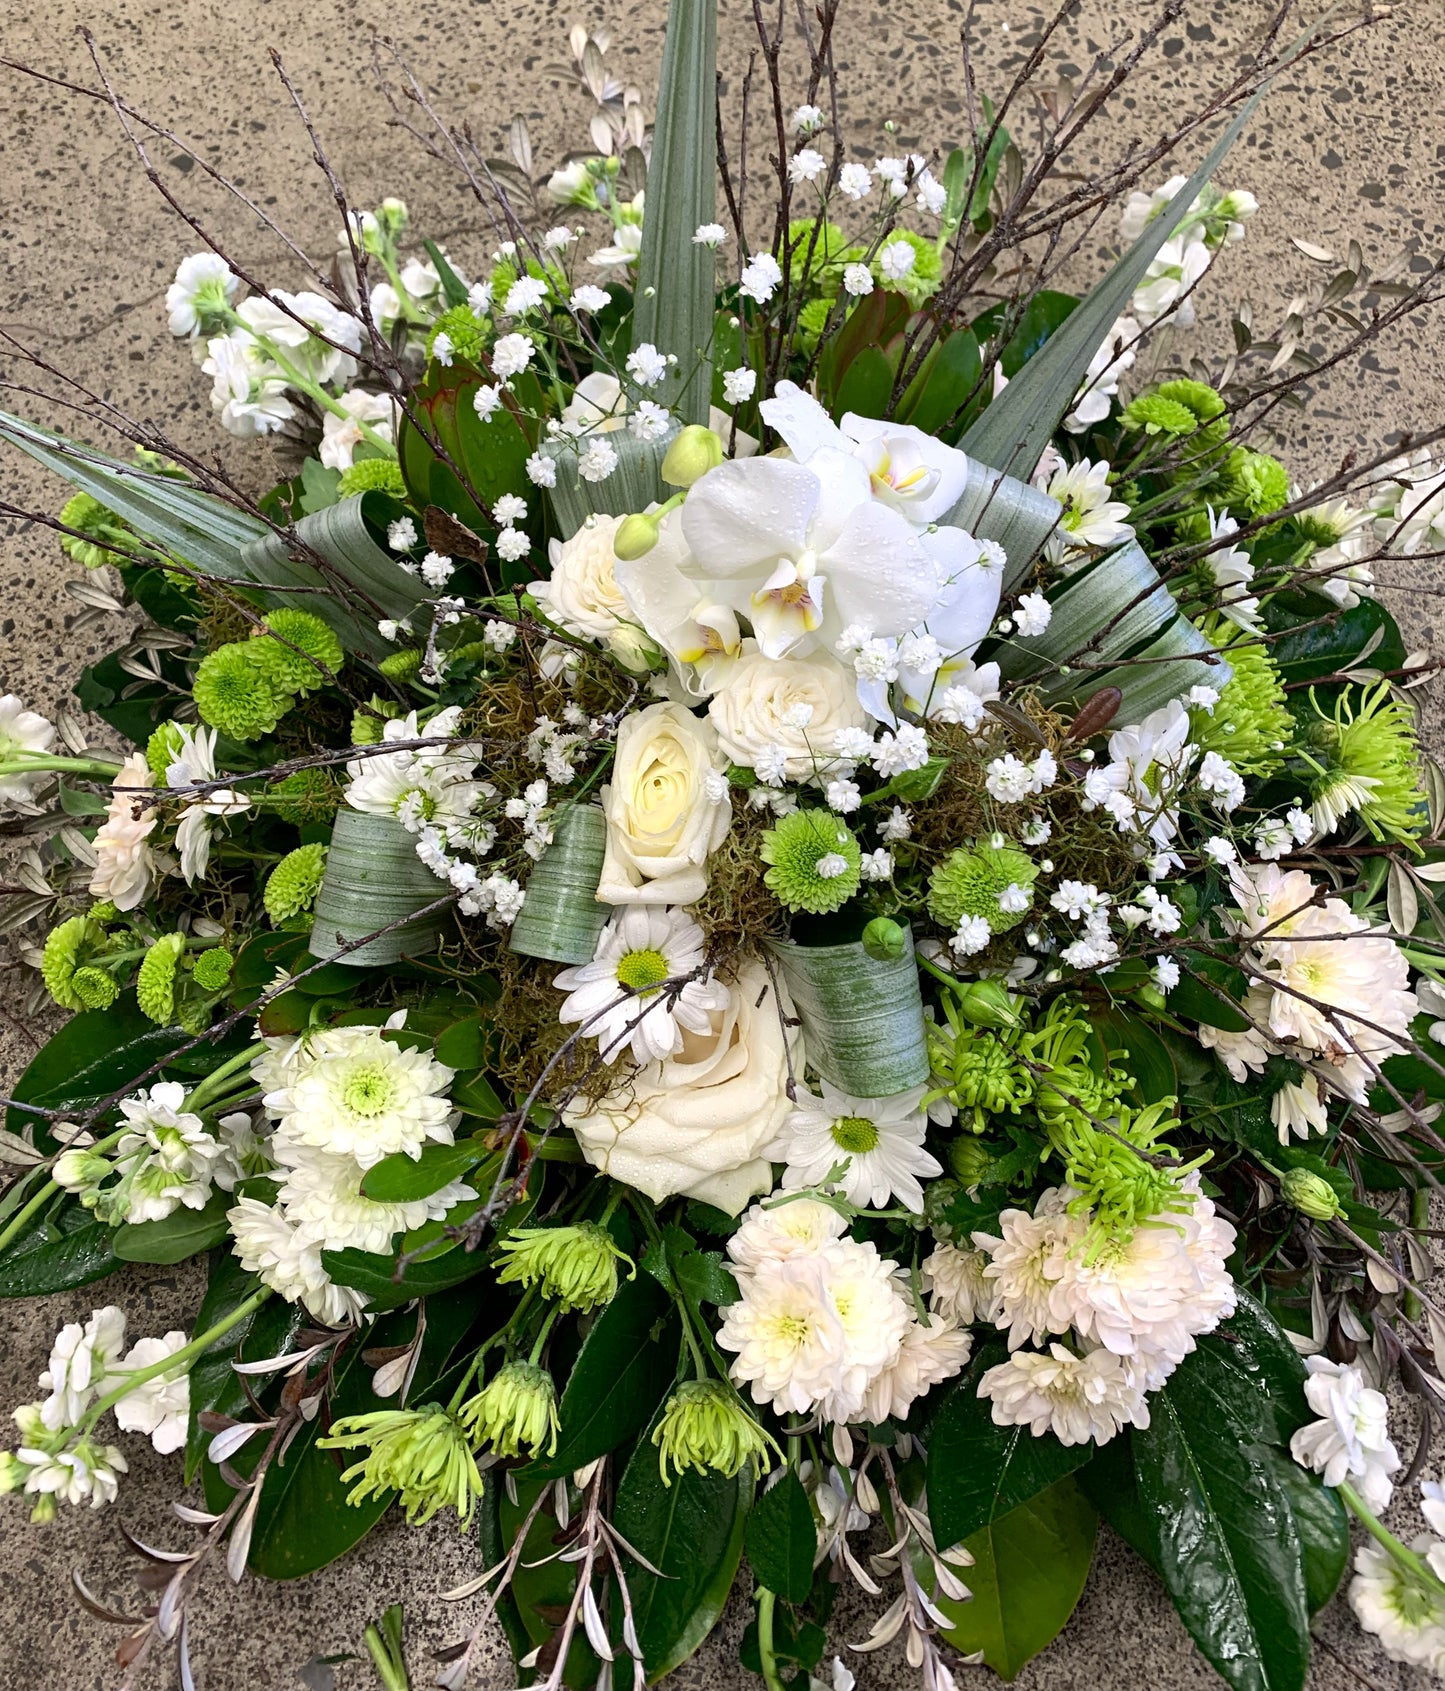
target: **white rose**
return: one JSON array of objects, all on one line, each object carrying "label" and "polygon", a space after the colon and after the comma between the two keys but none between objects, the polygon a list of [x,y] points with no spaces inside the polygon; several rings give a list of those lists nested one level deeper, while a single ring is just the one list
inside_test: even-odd
[{"label": "white rose", "polygon": [[619,729],[610,783],[601,793],[608,831],[598,899],[612,905],[644,904],[689,905],[701,898],[707,887],[707,859],[727,835],[732,814],[714,729],[678,703],[659,703],[625,719]]},{"label": "white rose", "polygon": [[[786,777],[791,780],[804,780],[832,758],[839,730],[869,728],[871,721],[858,700],[854,676],[828,653],[818,652],[799,658],[769,659],[753,651],[732,666],[709,704],[709,715],[717,731],[720,745],[733,762],[752,768],[761,752],[777,747],[786,755]],[[800,705],[811,709],[806,727],[797,726]]]},{"label": "white rose", "polygon": [[681,1193],[737,1215],[750,1198],[771,1190],[772,1168],[762,1151],[791,1108],[786,1092],[790,1057],[795,1072],[801,1065],[801,1041],[792,1022],[794,1011],[780,982],[781,1006],[763,962],[753,958],[742,964],[727,1007],[711,1013],[712,1031],[705,1035],[686,1032],[680,1055],[639,1071],[616,1095],[563,1115],[592,1166],[660,1201]]},{"label": "white rose", "polygon": [[606,643],[628,668],[644,670],[651,655],[642,632],[634,623],[615,577],[614,538],[622,516],[606,514],[591,517],[568,541],[551,540],[549,550],[552,573],[550,581],[534,583],[530,590],[552,620],[572,634]]}]

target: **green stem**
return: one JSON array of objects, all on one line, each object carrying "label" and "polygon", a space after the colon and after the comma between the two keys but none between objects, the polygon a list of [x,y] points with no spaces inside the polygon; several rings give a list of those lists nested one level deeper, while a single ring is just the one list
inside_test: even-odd
[{"label": "green stem", "polygon": [[366,441],[387,456],[396,457],[396,448],[394,444],[370,425],[353,417],[345,407],[319,383],[308,376],[289,360],[281,350],[265,336],[256,336],[257,342],[285,377],[290,385],[307,394],[318,404],[332,414],[354,424]]},{"label": "green stem", "polygon": [[[47,1179],[0,1233],[0,1255],[4,1252],[13,1241],[23,1233],[27,1224],[50,1200],[59,1189],[53,1177]],[[102,1152],[118,1143],[125,1130],[119,1130],[85,1149],[98,1153]]]},{"label": "green stem", "polygon": [[377,1626],[373,1623],[368,1625],[364,1634],[364,1641],[385,1691],[410,1691],[410,1681],[404,1664],[397,1662],[391,1653]]},{"label": "green stem", "polygon": [[188,1108],[197,1114],[215,1097],[227,1089],[223,1083],[242,1069],[248,1069],[255,1058],[263,1054],[268,1049],[264,1041],[258,1041],[224,1063],[204,1077],[193,1091],[188,1102]]},{"label": "green stem", "polygon": [[758,1622],[759,1652],[762,1674],[769,1691],[785,1691],[777,1663],[774,1639],[774,1616],[776,1597],[773,1592],[760,1586],[756,1591]]},{"label": "green stem", "polygon": [[[1410,1202],[1410,1223],[1412,1230],[1421,1230],[1428,1226],[1430,1194],[1429,1188],[1422,1188],[1412,1194]],[[1408,1320],[1419,1321],[1423,1312],[1423,1305],[1417,1293],[1407,1290],[1403,1302],[1404,1312]]]},{"label": "green stem", "polygon": [[554,1304],[546,1316],[531,1350],[528,1360],[531,1365],[538,1364],[547,1339],[561,1311],[561,1306]]},{"label": "green stem", "polygon": [[1422,1557],[1407,1547],[1388,1530],[1365,1504],[1352,1485],[1343,1481],[1336,1489],[1341,1499],[1374,1539],[1383,1547],[1400,1568],[1439,1601],[1445,1601],[1445,1584]]},{"label": "green stem", "polygon": [[111,781],[123,766],[117,761],[66,757],[48,754],[15,752],[0,760],[0,775],[49,771],[75,773]]}]

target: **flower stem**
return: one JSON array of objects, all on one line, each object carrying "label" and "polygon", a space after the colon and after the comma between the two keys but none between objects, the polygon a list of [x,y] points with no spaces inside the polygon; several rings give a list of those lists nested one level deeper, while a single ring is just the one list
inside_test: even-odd
[{"label": "flower stem", "polygon": [[763,1587],[756,1589],[760,1666],[768,1691],[785,1691],[777,1663],[774,1639],[774,1616],[776,1597],[773,1592]]},{"label": "flower stem", "polygon": [[561,1306],[555,1303],[547,1314],[537,1336],[528,1359],[530,1364],[534,1365],[538,1363],[546,1341],[561,1311]]},{"label": "flower stem", "polygon": [[1445,1584],[1422,1557],[1407,1547],[1386,1528],[1365,1504],[1355,1489],[1347,1482],[1343,1482],[1336,1488],[1341,1499],[1374,1539],[1383,1547],[1400,1568],[1439,1601],[1445,1601]]},{"label": "flower stem", "polygon": [[[0,1232],[0,1255],[4,1252],[12,1242],[22,1234],[28,1222],[44,1207],[59,1188],[53,1176],[46,1179],[35,1193]],[[87,1148],[99,1154],[119,1142],[124,1130],[119,1130]]]},{"label": "flower stem", "polygon": [[243,1068],[248,1068],[254,1059],[264,1053],[267,1047],[264,1041],[258,1041],[222,1064],[203,1078],[193,1091],[188,1102],[189,1109],[198,1114],[210,1101],[227,1089],[223,1083]]},{"label": "flower stem", "polygon": [[123,765],[117,760],[66,757],[44,753],[13,752],[0,761],[0,775],[49,771],[75,773],[112,781]]}]

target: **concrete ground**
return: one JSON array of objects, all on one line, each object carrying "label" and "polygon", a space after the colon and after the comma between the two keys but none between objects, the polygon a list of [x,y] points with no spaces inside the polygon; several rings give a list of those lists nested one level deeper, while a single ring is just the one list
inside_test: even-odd
[{"label": "concrete ground", "polygon": [[[59,0],[31,9],[10,1],[3,27],[4,56],[95,84],[77,25],[88,24],[126,98],[197,143],[312,253],[327,254],[339,219],[265,51],[280,48],[357,206],[397,191],[465,267],[492,246],[466,193],[389,120],[369,70],[371,27],[392,30],[432,97],[498,149],[513,111],[527,113],[540,160],[586,142],[583,106],[564,81],[566,11],[551,0],[433,0],[424,8],[319,0],[298,8],[257,0]],[[0,326],[117,405],[158,421],[187,444],[217,450],[258,484],[266,472],[263,451],[234,448],[213,425],[203,382],[165,332],[160,301],[178,258],[198,244],[149,185],[108,109],[0,70],[4,232]],[[1249,297],[1257,325],[1274,321],[1291,294],[1323,275],[1290,244],[1293,236],[1343,253],[1353,237],[1377,263],[1403,249],[1433,255],[1442,235],[1445,132],[1438,96],[1445,56],[1445,7],[1417,0],[1284,80],[1221,176],[1258,194],[1263,211],[1213,281],[1214,310]],[[202,1691],[325,1690],[374,1684],[368,1668],[327,1659],[358,1649],[362,1626],[393,1598],[406,1601],[419,1685],[427,1682],[424,1647],[454,1638],[466,1619],[436,1597],[476,1570],[473,1546],[439,1523],[422,1533],[385,1525],[345,1565],[299,1587],[213,1580],[193,1619],[193,1654]],[[73,1567],[109,1602],[133,1609],[141,1598],[117,1530],[121,1518],[152,1542],[181,1540],[167,1512],[176,1466],[127,1441],[133,1464],[119,1510],[67,1515],[47,1531],[29,1529],[13,1504],[0,1518],[0,1691],[100,1691],[120,1680],[111,1655],[120,1636],[82,1612],[67,1589]],[[960,0],[845,0],[837,42],[847,139],[859,157],[949,142],[961,113]],[[1219,1683],[1193,1650],[1156,1582],[1117,1543],[1104,1542],[1079,1610],[1062,1638],[1018,1679],[1024,1691],[1143,1685],[1203,1689]],[[1326,474],[1347,453],[1441,421],[1445,374],[1437,319],[1409,324],[1323,387],[1312,410],[1285,419],[1289,458],[1302,476]],[[0,684],[53,715],[84,662],[116,642],[115,625],[78,631],[64,581],[78,573],[43,530],[0,519]],[[1156,133],[1226,76],[1271,9],[1263,0],[1187,0],[1083,165]],[[36,1306],[7,1306],[0,1318],[0,1406],[30,1398],[57,1323],[89,1312],[92,1288]],[[220,200],[164,141],[152,156],[180,196],[277,285],[302,285],[295,266],[251,218]],[[1339,1603],[1322,1618],[1312,1691],[1424,1684],[1383,1657]],[[133,1269],[103,1288],[145,1333],[188,1323],[197,1289],[187,1270]],[[1022,57],[1041,16],[1027,0],[980,0],[975,59],[986,92]],[[652,87],[665,11],[663,0],[630,0],[613,23],[622,73]],[[1061,74],[1077,74],[1126,19],[1155,9],[1087,0],[1059,38]],[[683,1688],[742,1688],[734,1647],[745,1618],[734,1608],[718,1635],[673,1683]],[[1441,573],[1429,565],[1386,585],[1414,645],[1431,645]],[[0,1080],[19,1071],[45,1029],[24,1024],[14,975],[0,1001]],[[26,508],[56,509],[63,495],[25,460],[5,459],[1,498]],[[745,59],[750,7],[724,5],[722,59],[733,99]],[[862,1687],[902,1691],[913,1676],[890,1655],[854,1659]],[[492,1691],[514,1683],[500,1643],[480,1679]],[[36,396],[13,392],[0,403],[47,419],[62,415]],[[1182,347],[1217,361],[1223,343],[1204,328]],[[11,371],[11,378],[53,392],[54,382]],[[169,1662],[148,1683],[176,1684]],[[963,1685],[984,1684],[983,1669],[963,1671]]]}]

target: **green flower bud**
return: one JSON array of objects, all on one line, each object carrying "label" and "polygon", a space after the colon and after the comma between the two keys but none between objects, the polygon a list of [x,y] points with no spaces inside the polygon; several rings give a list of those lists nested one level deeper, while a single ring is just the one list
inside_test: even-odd
[{"label": "green flower bud", "polygon": [[268,916],[277,925],[311,908],[319,891],[324,873],[327,849],[322,843],[311,843],[297,848],[282,858],[268,877],[263,896],[263,900]]},{"label": "green flower bud", "polygon": [[972,1136],[966,1136],[953,1140],[948,1147],[947,1152],[950,1169],[965,1189],[972,1190],[979,1184],[995,1160],[992,1154],[979,1139]]},{"label": "green flower bud", "polygon": [[962,1020],[976,1027],[996,1029],[1016,1028],[1022,1024],[1014,995],[997,979],[985,979],[972,982],[953,992],[955,1010]]},{"label": "green flower bud", "polygon": [[669,1464],[679,1477],[687,1467],[702,1473],[713,1471],[732,1478],[750,1461],[760,1472],[771,1466],[770,1452],[778,1450],[775,1442],[741,1404],[736,1392],[718,1380],[704,1379],[682,1383],[668,1399],[662,1418],[650,1438],[659,1451],[659,1467],[664,1486],[670,1486]]},{"label": "green flower bud", "polygon": [[659,537],[659,527],[656,515],[649,513],[633,513],[624,518],[614,537],[613,549],[617,558],[627,561],[633,561],[646,555],[656,544]]},{"label": "green flower bud", "polygon": [[534,1460],[544,1448],[548,1456],[555,1453],[560,1425],[557,1413],[555,1385],[549,1373],[539,1365],[518,1359],[507,1363],[480,1393],[471,1398],[461,1409],[461,1419],[476,1443],[489,1445],[499,1457],[518,1457],[525,1451]]},{"label": "green flower bud", "polygon": [[[60,544],[65,553],[88,568],[98,568],[108,564],[122,565],[130,561],[129,552],[137,547],[137,536],[123,520],[88,493],[78,492],[61,509],[58,520],[66,528],[79,533],[61,535]],[[119,553],[111,549],[115,544],[126,548],[126,552]]]},{"label": "green flower bud", "polygon": [[20,1461],[13,1452],[0,1452],[0,1496],[22,1490],[27,1477],[32,1471],[28,1465]]},{"label": "green flower bud", "polygon": [[897,961],[907,953],[908,937],[906,930],[890,918],[878,917],[869,922],[864,929],[861,940],[865,953],[877,961]]},{"label": "green flower bud", "polygon": [[419,673],[424,655],[420,648],[403,648],[388,655],[380,660],[377,666],[383,674],[393,681],[404,683],[410,681]]},{"label": "green flower bud", "polygon": [[1287,1203],[1310,1219],[1322,1222],[1342,1217],[1344,1211],[1337,1194],[1327,1180],[1303,1167],[1294,1167],[1285,1171],[1280,1180],[1281,1193]]},{"label": "green flower bud", "polygon": [[463,1530],[469,1526],[484,1485],[461,1424],[446,1410],[434,1402],[414,1409],[382,1411],[340,1418],[332,1423],[329,1436],[317,1440],[319,1447],[366,1451],[364,1458],[342,1472],[342,1483],[357,1482],[347,1496],[353,1506],[396,1490],[410,1525],[425,1524],[442,1508],[455,1507]]},{"label": "green flower bud", "polygon": [[540,1284],[544,1295],[560,1302],[565,1310],[586,1311],[609,1303],[616,1294],[618,1279],[618,1261],[632,1262],[615,1244],[609,1232],[597,1223],[586,1221],[564,1226],[520,1228],[507,1235],[498,1246],[498,1256],[507,1259],[498,1276],[499,1284],[519,1283],[527,1287]]},{"label": "green flower bud", "polygon": [[700,424],[685,426],[671,443],[661,465],[661,478],[667,485],[689,489],[704,475],[721,464],[725,455],[724,443],[716,432]]},{"label": "green flower bud", "polygon": [[113,1166],[104,1156],[86,1148],[71,1148],[61,1153],[53,1166],[52,1175],[56,1185],[67,1191],[81,1193],[96,1188],[110,1176]]},{"label": "green flower bud", "polygon": [[298,826],[305,823],[327,821],[334,817],[338,807],[339,795],[334,781],[324,769],[312,768],[295,771],[268,790],[267,794],[277,815],[286,821]]},{"label": "green flower bud", "polygon": [[400,706],[390,701],[385,701],[373,696],[368,702],[369,708],[354,710],[351,723],[351,742],[357,746],[379,744],[383,737],[383,725],[385,720],[398,718],[401,714]]},{"label": "green flower bud", "polygon": [[833,813],[817,810],[797,810],[784,817],[763,834],[759,847],[762,860],[769,865],[763,881],[787,910],[824,914],[840,909],[857,890],[861,880],[861,849],[849,829]]}]

